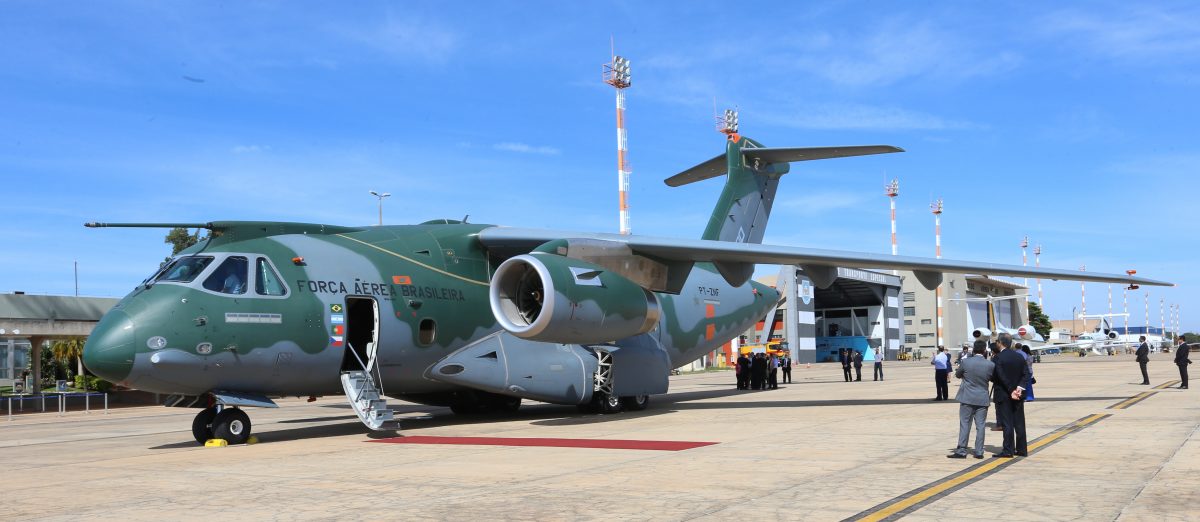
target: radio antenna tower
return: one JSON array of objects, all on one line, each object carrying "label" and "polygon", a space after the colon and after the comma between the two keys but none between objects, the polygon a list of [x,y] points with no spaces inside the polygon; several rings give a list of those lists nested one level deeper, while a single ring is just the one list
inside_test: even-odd
[{"label": "radio antenna tower", "polygon": [[[1044,313],[1045,310],[1043,302],[1042,283],[1040,277],[1036,279],[1037,284],[1038,300],[1039,307],[1041,307]],[[1035,262],[1035,267],[1040,268],[1040,256],[1042,249],[1041,244],[1034,246]]]},{"label": "radio antenna tower", "polygon": [[[1085,282],[1081,282],[1081,314],[1087,316],[1086,303],[1086,287]],[[1081,271],[1086,271],[1086,265],[1081,265],[1079,269]]]},{"label": "radio antenna tower", "polygon": [[[1125,335],[1129,335],[1129,326],[1128,293],[1129,287],[1128,285],[1123,288],[1123,307],[1125,331]],[[1131,276],[1136,273],[1136,270],[1127,270],[1126,273]]]},{"label": "radio antenna tower", "polygon": [[891,239],[891,252],[893,256],[898,255],[896,232],[896,224],[895,199],[898,195],[898,180],[894,178],[891,182],[885,185],[885,195],[889,197],[890,207]]},{"label": "radio antenna tower", "polygon": [[[941,259],[940,215],[943,213],[943,201],[940,197],[936,202],[930,205],[931,211],[935,217],[935,255],[937,259]],[[943,333],[943,318],[941,285],[939,284],[935,290],[936,300],[936,312],[937,346],[944,346]],[[894,206],[893,209],[893,248],[895,244],[894,239]]]},{"label": "radio antenna tower", "polygon": [[629,178],[631,172],[626,159],[627,151],[627,137],[624,122],[625,99],[624,90],[631,85],[630,66],[629,59],[614,54],[611,62],[603,66],[603,81],[616,89],[616,115],[618,160],[619,200],[619,220],[620,234],[627,235],[631,233],[629,221],[628,200]]},{"label": "radio antenna tower", "polygon": [[[1027,248],[1029,244],[1028,236],[1024,236],[1020,244],[1022,251],[1022,266],[1027,268]],[[1026,276],[1023,280],[1023,284],[1028,292],[1029,287],[1028,283],[1028,279]],[[1027,300],[1028,298],[1028,293],[1027,294]]]}]

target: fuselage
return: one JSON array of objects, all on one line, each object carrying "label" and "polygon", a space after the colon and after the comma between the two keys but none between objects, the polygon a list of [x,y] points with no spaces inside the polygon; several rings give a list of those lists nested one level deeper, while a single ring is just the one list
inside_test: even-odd
[{"label": "fuselage", "polygon": [[[85,348],[84,361],[95,374],[125,386],[160,393],[199,395],[213,391],[245,392],[272,396],[340,394],[339,372],[358,368],[373,356],[387,395],[418,397],[452,390],[456,387],[424,377],[425,371],[441,358],[499,329],[488,302],[489,278],[501,259],[491,258],[475,236],[489,225],[442,222],[435,224],[349,228],[298,225],[220,236],[187,250],[129,294],[99,322]],[[753,282],[733,288],[709,265],[696,264],[680,294],[658,294],[663,311],[657,328],[650,333],[667,349],[673,365],[679,366],[706,354],[752,326],[779,298],[774,289]]]}]

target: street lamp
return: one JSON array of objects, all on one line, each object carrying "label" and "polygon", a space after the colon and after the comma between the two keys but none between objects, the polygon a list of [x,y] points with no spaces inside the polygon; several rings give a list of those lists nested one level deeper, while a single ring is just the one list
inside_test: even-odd
[{"label": "street lamp", "polygon": [[383,199],[390,196],[391,194],[386,192],[382,193],[379,193],[373,190],[369,191],[369,193],[374,196],[378,198],[379,218],[379,226],[383,226],[382,213],[382,203]]}]

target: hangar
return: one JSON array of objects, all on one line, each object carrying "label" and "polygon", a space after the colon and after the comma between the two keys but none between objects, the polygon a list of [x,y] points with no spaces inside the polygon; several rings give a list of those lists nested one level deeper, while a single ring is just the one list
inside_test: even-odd
[{"label": "hangar", "polygon": [[[828,288],[818,289],[800,267],[782,267],[779,276],[760,279],[763,283],[779,288],[785,300],[774,313],[771,338],[784,341],[796,363],[826,362],[836,360],[839,349],[852,348],[860,351],[883,347],[889,359],[894,359],[900,351],[904,328],[900,321],[900,303],[901,277],[886,272],[847,268],[837,268],[837,277]],[[753,342],[761,335],[764,324],[760,322],[756,329],[735,342]],[[729,352],[737,353],[734,346]]]}]

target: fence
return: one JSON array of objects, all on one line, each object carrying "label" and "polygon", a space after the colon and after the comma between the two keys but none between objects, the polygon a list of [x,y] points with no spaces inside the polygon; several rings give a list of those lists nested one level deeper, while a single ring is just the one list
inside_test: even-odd
[{"label": "fence", "polygon": [[0,401],[6,402],[8,421],[12,420],[14,413],[24,413],[26,409],[26,403],[33,402],[28,410],[32,411],[46,412],[47,402],[56,407],[59,416],[65,415],[70,406],[68,402],[74,399],[77,406],[82,404],[83,412],[90,414],[93,397],[103,404],[103,413],[108,415],[108,393],[89,392],[87,393],[56,393],[36,395],[24,395],[0,397]]}]

